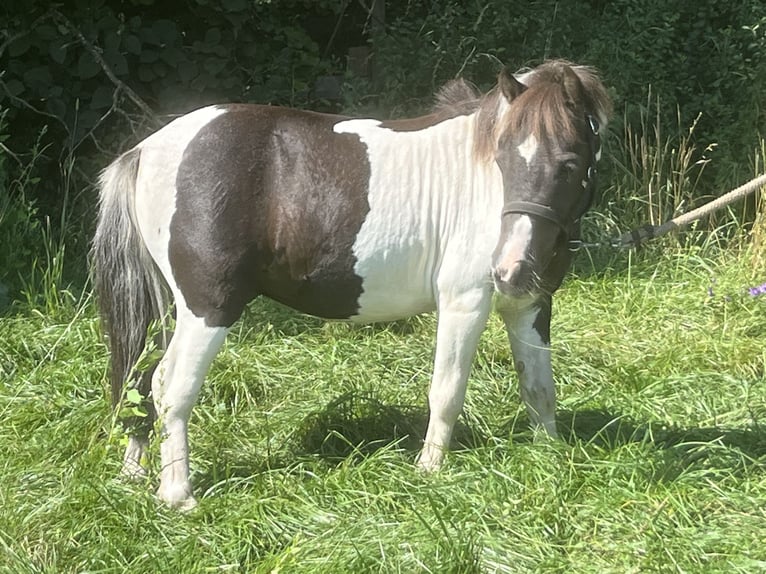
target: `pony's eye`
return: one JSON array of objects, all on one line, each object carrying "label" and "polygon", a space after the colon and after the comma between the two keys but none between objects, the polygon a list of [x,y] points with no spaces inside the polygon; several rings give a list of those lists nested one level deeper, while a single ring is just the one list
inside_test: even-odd
[{"label": "pony's eye", "polygon": [[559,171],[562,176],[569,177],[577,171],[578,167],[578,163],[573,160],[569,160],[560,164]]}]

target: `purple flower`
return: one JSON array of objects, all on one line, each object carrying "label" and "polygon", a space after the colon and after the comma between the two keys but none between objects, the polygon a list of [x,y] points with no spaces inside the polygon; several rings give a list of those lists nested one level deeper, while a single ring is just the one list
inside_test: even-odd
[{"label": "purple flower", "polygon": [[760,285],[748,288],[748,293],[753,297],[755,297],[766,294],[766,283]]}]

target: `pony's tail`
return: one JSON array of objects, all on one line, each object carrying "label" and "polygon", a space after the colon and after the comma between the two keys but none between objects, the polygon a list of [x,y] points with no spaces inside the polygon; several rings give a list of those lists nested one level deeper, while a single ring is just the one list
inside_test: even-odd
[{"label": "pony's tail", "polygon": [[[166,307],[166,287],[159,270],[149,254],[138,228],[135,209],[136,182],[141,148],[134,148],[121,156],[102,172],[99,180],[100,194],[97,226],[91,250],[91,261],[94,286],[99,305],[103,328],[108,338],[111,360],[111,399],[115,409],[121,403],[125,382],[139,375],[133,371],[145,347],[147,330],[153,320],[161,319]],[[149,393],[151,372],[142,375],[138,383],[141,394],[146,397]]]}]

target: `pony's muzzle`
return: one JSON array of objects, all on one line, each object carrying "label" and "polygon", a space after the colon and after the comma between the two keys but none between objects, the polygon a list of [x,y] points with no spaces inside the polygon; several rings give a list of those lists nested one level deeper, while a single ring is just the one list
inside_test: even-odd
[{"label": "pony's muzzle", "polygon": [[521,259],[508,264],[502,264],[494,268],[492,272],[493,281],[496,289],[499,293],[510,296],[517,296],[530,293],[534,289],[535,283],[535,272],[531,261]]}]

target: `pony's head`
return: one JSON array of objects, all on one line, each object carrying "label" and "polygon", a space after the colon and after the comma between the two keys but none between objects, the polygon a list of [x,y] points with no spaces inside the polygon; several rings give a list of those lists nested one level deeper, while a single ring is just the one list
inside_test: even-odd
[{"label": "pony's head", "polygon": [[502,294],[513,296],[550,292],[558,287],[570,263],[569,242],[579,236],[579,221],[593,202],[596,185],[596,166],[601,150],[600,131],[606,124],[611,105],[606,91],[592,69],[553,60],[517,78],[504,71],[500,74],[497,87],[488,94],[479,112],[479,132],[486,135],[477,141],[477,153],[494,159],[502,174],[504,197],[500,238],[492,256],[492,275],[497,290]]}]

